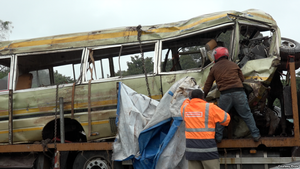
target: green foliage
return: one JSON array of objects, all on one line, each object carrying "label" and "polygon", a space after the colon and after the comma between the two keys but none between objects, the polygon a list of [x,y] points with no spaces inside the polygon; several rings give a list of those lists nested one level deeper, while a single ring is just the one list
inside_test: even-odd
[{"label": "green foliage", "polygon": [[274,103],[273,104],[274,106],[281,107],[281,105],[279,99],[275,99]]},{"label": "green foliage", "polygon": [[12,27],[13,29],[12,22],[8,21],[4,21],[0,20],[0,40],[5,39],[6,39],[6,37],[9,32],[11,33]]},{"label": "green foliage", "polygon": [[182,55],[180,58],[180,63],[183,70],[194,68],[197,68],[198,67],[197,64],[191,55]]},{"label": "green foliage", "polygon": [[[170,71],[172,69],[172,59],[167,59],[166,67],[165,70],[167,72]],[[161,67],[163,70],[164,62],[161,63]],[[163,71],[164,71],[164,70]]]},{"label": "green foliage", "polygon": [[[122,72],[122,76],[127,76],[128,75],[127,71],[121,71]],[[117,70],[119,71],[114,74],[117,76],[121,76],[120,71],[121,70]]]},{"label": "green foliage", "polygon": [[58,73],[57,69],[54,73],[54,79],[55,85],[60,84],[62,84],[73,83],[74,81],[71,77],[65,76],[59,73]]},{"label": "green foliage", "polygon": [[202,46],[192,46],[188,47],[182,48],[182,51],[185,52],[195,52],[195,51],[198,53],[194,54],[184,55],[180,56],[180,63],[183,70],[194,68],[195,68],[199,67],[201,62],[201,58],[200,53],[199,54],[200,48]]},{"label": "green foliage", "polygon": [[5,76],[7,78],[8,73],[10,72],[10,68],[9,67],[5,67],[1,69],[0,72],[0,79],[4,78]]},{"label": "green foliage", "polygon": [[[131,75],[142,74],[144,73],[143,62],[143,58],[138,55],[133,56],[135,57],[131,57],[131,62],[127,62],[127,64],[128,68],[126,72],[124,71],[122,71],[122,76]],[[144,63],[145,61],[145,66],[147,74],[148,73],[153,72],[153,68],[154,64],[151,57],[146,57]],[[119,70],[116,74],[120,74]]]},{"label": "green foliage", "polygon": [[[231,40],[232,32],[232,30],[228,30],[225,32],[226,33],[222,32],[217,39],[217,41],[220,41],[224,43],[224,47],[228,48],[229,50]],[[241,39],[243,38],[242,36]]]}]

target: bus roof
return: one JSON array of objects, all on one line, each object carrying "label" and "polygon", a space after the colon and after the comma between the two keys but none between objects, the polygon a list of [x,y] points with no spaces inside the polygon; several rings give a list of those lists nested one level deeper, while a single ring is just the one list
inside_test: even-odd
[{"label": "bus roof", "polygon": [[[120,44],[138,42],[138,26],[134,27],[124,27],[102,30],[87,32],[67,34],[29,39],[24,40],[4,41],[0,42],[0,56],[24,53],[29,53],[43,51],[70,49],[85,47]],[[245,22],[258,22],[267,25],[271,28],[277,29],[276,21],[268,14],[262,11],[254,9],[250,9],[242,12],[234,11],[225,11],[202,15],[188,20],[171,23],[146,26],[141,26],[141,41],[156,40],[178,36],[202,30],[212,27],[229,23],[233,23],[234,20],[242,20]]]}]

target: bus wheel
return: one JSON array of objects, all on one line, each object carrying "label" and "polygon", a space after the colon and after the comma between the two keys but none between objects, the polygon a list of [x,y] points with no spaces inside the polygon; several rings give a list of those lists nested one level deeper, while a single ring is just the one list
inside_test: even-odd
[{"label": "bus wheel", "polygon": [[78,154],[74,161],[73,168],[74,169],[112,169],[110,161],[110,154],[107,153],[109,152],[103,151],[89,151],[85,152],[82,152]]}]

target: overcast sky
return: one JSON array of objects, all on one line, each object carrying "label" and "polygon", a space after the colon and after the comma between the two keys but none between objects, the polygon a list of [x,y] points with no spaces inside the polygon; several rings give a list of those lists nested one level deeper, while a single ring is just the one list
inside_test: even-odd
[{"label": "overcast sky", "polygon": [[189,19],[204,14],[221,11],[230,10],[242,11],[253,8],[262,10],[273,16],[280,28],[282,37],[288,37],[300,42],[299,25],[299,9],[300,1],[296,0],[253,0],[249,1],[239,0],[153,0],[149,1],[137,0],[47,0],[0,0],[1,4],[0,19],[4,21],[11,21],[14,27],[7,40],[12,40],[34,38],[45,36],[49,36],[61,34],[81,32],[92,31],[116,27],[144,25],[151,25],[174,22]]}]

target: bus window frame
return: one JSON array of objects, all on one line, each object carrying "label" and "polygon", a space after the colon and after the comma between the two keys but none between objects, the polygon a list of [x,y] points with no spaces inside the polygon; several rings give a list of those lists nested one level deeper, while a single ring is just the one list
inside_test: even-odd
[{"label": "bus window frame", "polygon": [[158,59],[157,70],[158,68],[157,74],[163,75],[172,74],[182,73],[191,72],[199,72],[206,68],[204,66],[202,69],[194,70],[179,70],[171,72],[163,72],[161,69],[162,56],[162,49],[163,42],[172,40],[184,38],[190,36],[194,36],[198,34],[204,34],[204,33],[212,31],[223,28],[223,27],[234,26],[235,23],[231,22],[229,23],[222,24],[220,25],[214,26],[198,31],[189,33],[179,36],[168,38],[167,38],[160,40],[160,47],[159,45],[160,50],[159,52]]},{"label": "bus window frame", "polygon": [[[133,43],[126,43],[114,45],[109,45],[93,47],[89,47],[85,48],[87,49],[84,57],[85,65],[84,63],[85,68],[88,64],[88,62],[90,50],[94,51],[97,50],[112,48],[120,47],[120,48],[128,46],[140,45],[141,44],[137,42]],[[152,44],[154,45],[154,49],[153,64],[154,65],[153,70],[153,75],[156,75],[158,71],[157,66],[159,61],[157,60],[158,58],[160,47],[160,40],[153,40],[151,41],[145,41],[140,43],[142,44]],[[94,81],[112,81],[108,79],[110,79],[121,78],[119,79],[127,78],[127,76],[125,77],[116,76],[114,77],[110,77],[106,79],[101,79],[91,80]],[[85,80],[87,79],[86,74],[87,71],[84,71],[83,74],[84,75],[82,79],[84,79],[83,83],[87,83],[89,81]],[[134,78],[143,74],[136,74],[138,75],[134,75],[130,76],[130,77]],[[122,57],[122,53],[121,52],[120,58]],[[117,68],[120,69],[120,68],[121,67]],[[88,70],[87,69],[83,69],[86,70]],[[116,55],[115,57],[117,57]],[[120,63],[120,60],[119,61]]]},{"label": "bus window frame", "polygon": [[[23,53],[14,55],[14,65],[13,78],[12,76],[13,83],[11,83],[13,91],[16,91],[17,77],[18,73],[18,57],[25,57],[29,55],[39,55],[53,53],[67,52],[74,51],[82,51],[82,55],[80,60],[81,68],[82,66],[83,61],[82,61],[86,48],[75,48],[73,49],[65,49],[61,50],[45,51],[39,52],[27,53]],[[36,87],[38,88],[22,89],[17,91],[26,90],[33,90],[39,88],[43,88],[41,87]],[[53,70],[53,67],[49,68],[49,69]],[[56,85],[52,85],[50,86],[54,86]]]},{"label": "bus window frame", "polygon": [[2,55],[0,59],[10,59],[10,72],[8,73],[7,84],[7,89],[1,90],[0,89],[0,93],[11,90],[12,88],[12,83],[11,83],[13,78],[13,74],[14,70],[13,72],[14,66],[14,55],[4,55],[3,57]]}]

